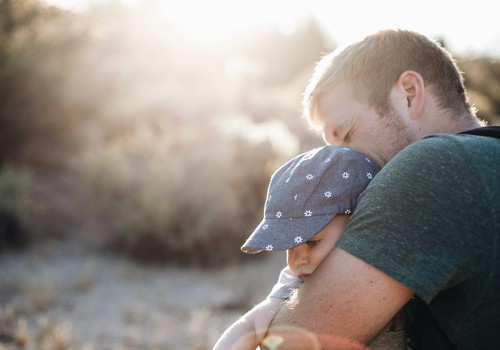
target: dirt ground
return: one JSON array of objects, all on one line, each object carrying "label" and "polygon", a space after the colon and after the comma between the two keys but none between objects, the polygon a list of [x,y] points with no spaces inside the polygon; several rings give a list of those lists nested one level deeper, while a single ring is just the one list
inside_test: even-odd
[{"label": "dirt ground", "polygon": [[75,243],[51,242],[24,252],[0,254],[0,349],[74,350],[171,349],[203,350],[211,348],[223,330],[247,309],[262,299],[267,294],[285,263],[285,256],[281,253],[274,253],[250,263],[213,270],[208,270],[166,267],[146,267],[136,265],[128,261],[93,253]]}]

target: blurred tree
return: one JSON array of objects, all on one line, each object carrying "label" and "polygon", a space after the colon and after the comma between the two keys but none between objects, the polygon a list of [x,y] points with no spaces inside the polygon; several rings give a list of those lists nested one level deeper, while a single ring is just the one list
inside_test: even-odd
[{"label": "blurred tree", "polygon": [[[279,120],[284,129],[297,131],[302,135],[310,135],[299,117],[300,95],[320,53],[326,51],[326,39],[314,24],[307,22],[293,33],[285,34],[271,30],[262,32],[256,41],[249,37],[208,47],[179,34],[165,24],[148,8],[130,10],[113,3],[94,8],[87,18],[92,24],[89,47],[81,71],[93,72],[84,76],[99,86],[107,86],[95,100],[98,107],[93,118],[87,119],[88,141],[82,156],[75,159],[75,168],[81,183],[86,207],[106,235],[101,236],[114,250],[144,260],[197,261],[204,264],[217,263],[242,258],[239,248],[243,239],[259,221],[269,174],[286,157],[269,139],[284,137],[263,132],[267,121]],[[222,136],[215,125],[220,116],[227,116],[241,132],[235,138]],[[238,125],[238,115],[255,121]],[[256,141],[250,135],[254,132],[266,134]]]},{"label": "blurred tree", "polygon": [[[335,47],[314,20],[305,20],[292,31],[269,28],[238,35],[223,43],[209,44],[194,40],[163,21],[155,10],[155,1],[150,1],[147,6],[125,6],[117,1],[105,2],[79,14],[63,11],[34,0],[0,0],[0,165],[7,163],[51,165],[69,164],[69,184],[78,190],[73,192],[74,210],[63,214],[78,217],[85,233],[97,236],[118,251],[146,260],[167,259],[219,264],[234,258],[241,258],[238,247],[260,219],[269,175],[292,154],[321,145],[321,138],[311,132],[301,117],[301,96],[317,60]],[[483,117],[495,116],[500,112],[499,71],[498,61],[472,59],[459,62],[466,73],[466,85]],[[60,183],[55,183],[56,191],[61,191]]]},{"label": "blurred tree", "polygon": [[478,110],[478,116],[488,121],[492,124],[500,125],[500,60],[486,57],[471,58],[462,59],[458,62],[465,73],[465,85],[471,97],[471,102],[475,104]]},{"label": "blurred tree", "polygon": [[58,163],[62,155],[75,148],[75,117],[65,92],[69,66],[81,40],[83,33],[73,25],[73,16],[53,7],[48,7],[34,0],[0,0],[0,164],[7,162],[18,162],[45,165]]}]

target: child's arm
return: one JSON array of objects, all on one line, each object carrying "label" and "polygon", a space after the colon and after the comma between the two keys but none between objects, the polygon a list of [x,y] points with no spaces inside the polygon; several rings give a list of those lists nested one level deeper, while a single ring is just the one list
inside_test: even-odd
[{"label": "child's arm", "polygon": [[283,299],[270,297],[255,306],[243,316],[231,325],[221,336],[213,348],[213,350],[255,350],[259,345],[267,333],[268,328],[281,306]]},{"label": "child's arm", "polygon": [[226,330],[219,339],[212,350],[226,350],[233,349],[244,350],[248,349],[255,350],[260,344],[267,332],[268,328],[277,312],[280,308],[283,301],[290,297],[293,293],[301,284],[302,280],[294,276],[287,266],[281,272],[277,282],[268,296],[266,300],[255,306]]}]

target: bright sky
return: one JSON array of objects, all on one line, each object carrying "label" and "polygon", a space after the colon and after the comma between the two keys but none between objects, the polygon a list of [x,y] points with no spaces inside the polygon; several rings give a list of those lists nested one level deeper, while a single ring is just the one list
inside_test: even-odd
[{"label": "bright sky", "polygon": [[[347,44],[377,30],[387,28],[403,28],[415,30],[432,38],[444,38],[451,51],[458,54],[490,54],[500,57],[500,26],[496,25],[500,11],[500,1],[490,0],[472,0],[461,2],[454,0],[419,0],[411,2],[400,0],[256,0],[248,1],[228,0],[120,0],[124,3],[132,6],[142,2],[158,3],[161,16],[192,34],[207,38],[216,38],[226,35],[230,32],[272,24],[278,25],[284,30],[291,30],[296,20],[308,16],[314,16],[332,36],[335,43],[339,45]],[[67,8],[81,8],[87,3],[96,3],[110,0],[43,0]]]}]

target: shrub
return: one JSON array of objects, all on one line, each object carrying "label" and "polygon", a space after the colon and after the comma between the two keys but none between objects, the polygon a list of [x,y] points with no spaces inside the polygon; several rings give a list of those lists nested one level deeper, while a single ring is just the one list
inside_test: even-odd
[{"label": "shrub", "polygon": [[0,171],[0,251],[9,248],[21,248],[40,237],[42,233],[42,226],[40,223],[46,212],[46,208],[41,199],[36,192],[33,183],[31,173],[24,169],[17,168],[10,166],[4,166]]},{"label": "shrub", "polygon": [[238,250],[244,240],[260,220],[269,176],[276,167],[277,159],[284,155],[276,152],[267,139],[253,144],[240,137],[229,138],[221,135],[210,121],[203,125],[185,122],[170,126],[168,131],[161,131],[140,127],[108,144],[101,145],[84,154],[74,166],[81,181],[85,206],[99,224],[104,246],[114,251],[144,262],[172,262],[201,265],[218,265],[233,260],[240,260],[247,256]]}]

